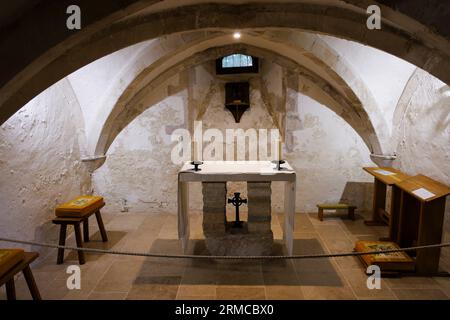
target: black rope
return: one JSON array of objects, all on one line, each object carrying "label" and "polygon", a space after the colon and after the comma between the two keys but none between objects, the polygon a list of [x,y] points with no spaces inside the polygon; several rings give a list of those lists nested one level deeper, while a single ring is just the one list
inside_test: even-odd
[{"label": "black rope", "polygon": [[84,248],[69,246],[65,246],[53,244],[5,238],[0,237],[0,241],[12,243],[16,243],[51,248],[73,250],[94,253],[101,253],[117,255],[121,255],[138,256],[156,258],[185,259],[212,259],[235,260],[277,260],[288,259],[292,260],[303,259],[330,258],[337,257],[360,256],[377,254],[390,253],[404,252],[429,249],[435,248],[450,247],[450,243],[445,243],[412,247],[374,251],[362,252],[353,252],[329,254],[290,255],[262,256],[223,256],[201,255],[189,255],[167,254],[148,253],[138,252],[122,251],[88,248]]}]

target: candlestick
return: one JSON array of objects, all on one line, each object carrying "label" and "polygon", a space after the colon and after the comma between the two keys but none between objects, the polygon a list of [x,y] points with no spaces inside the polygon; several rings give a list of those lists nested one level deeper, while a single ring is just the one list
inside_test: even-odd
[{"label": "candlestick", "polygon": [[193,143],[193,158],[192,156],[193,161],[197,161],[199,160],[198,157],[198,142],[194,140]]},{"label": "candlestick", "polygon": [[278,142],[278,160],[281,160],[282,158],[282,142],[281,137]]}]

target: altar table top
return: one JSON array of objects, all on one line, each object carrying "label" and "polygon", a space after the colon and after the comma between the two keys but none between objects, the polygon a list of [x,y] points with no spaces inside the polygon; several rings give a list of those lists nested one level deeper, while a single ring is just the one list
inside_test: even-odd
[{"label": "altar table top", "polygon": [[270,161],[204,161],[202,165],[200,165],[200,171],[194,171],[193,166],[189,161],[185,163],[179,173],[179,181],[207,181],[209,182],[220,181],[295,181],[295,172],[287,162],[281,165],[281,170],[276,170],[276,165]]}]

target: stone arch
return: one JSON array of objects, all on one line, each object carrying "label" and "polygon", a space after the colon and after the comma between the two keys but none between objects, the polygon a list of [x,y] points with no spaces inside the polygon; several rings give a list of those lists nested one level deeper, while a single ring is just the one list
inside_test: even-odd
[{"label": "stone arch", "polygon": [[[53,42],[46,43],[47,47],[40,48],[42,52],[41,57],[27,57],[26,66],[21,60],[15,71],[9,74],[10,78],[2,80],[3,86],[0,91],[1,119],[2,123],[34,96],[68,74],[101,57],[125,47],[142,41],[170,34],[195,30],[234,29],[261,29],[265,28],[304,30],[332,35],[366,44],[397,56],[412,63],[444,81],[450,83],[449,41],[435,34],[414,20],[386,7],[382,8],[390,14],[383,16],[383,29],[370,31],[363,27],[367,17],[365,10],[368,3],[357,1],[336,1],[325,4],[321,2],[277,3],[219,4],[196,4],[184,7],[170,8],[161,4],[150,7],[148,12],[144,11],[135,15],[143,7],[128,1],[124,5],[128,9],[119,8],[117,2],[113,2],[115,7],[99,18],[102,23],[94,23],[83,31],[74,36],[65,33]],[[16,44],[17,40],[12,34],[2,45]]]},{"label": "stone arch", "polygon": [[[290,58],[286,57],[267,49],[246,44],[236,44],[224,46],[209,48],[178,62],[176,58],[173,65],[169,65],[164,71],[151,77],[145,75],[151,74],[154,69],[153,65],[136,78],[135,82],[142,82],[147,77],[147,81],[140,85],[133,83],[123,93],[116,106],[109,116],[103,127],[99,137],[95,152],[97,154],[104,154],[119,133],[135,118],[147,108],[140,102],[164,81],[175,74],[204,62],[235,52],[255,55],[269,60],[287,68],[293,73],[300,75],[308,85],[309,89],[302,92],[327,106],[343,118],[362,138],[371,152],[381,152],[381,144],[369,117],[359,100],[347,86],[346,90],[348,94],[352,93],[350,98],[340,92],[327,81]],[[275,110],[269,111],[273,117]],[[135,89],[141,87],[140,91]]]},{"label": "stone arch", "polygon": [[393,146],[397,145],[400,135],[399,130],[401,129],[400,125],[407,112],[408,106],[410,102],[421,82],[420,76],[422,72],[417,68],[412,74],[405,86],[405,87],[402,93],[394,111],[393,121],[395,125],[396,130],[392,134],[393,139],[392,142]]},{"label": "stone arch", "polygon": [[[364,82],[340,54],[333,49],[318,35],[303,32],[289,33],[278,31],[273,33],[259,32],[250,34],[244,33],[243,43],[247,43],[273,50],[279,49],[286,53],[290,58],[301,64],[306,65],[309,69],[329,82],[335,88],[351,101],[356,108],[362,104],[367,112],[374,127],[384,151],[388,145],[389,139],[385,121],[369,89],[365,86]],[[189,34],[177,34],[142,43],[128,48],[136,48],[138,53],[127,63],[105,88],[107,92],[103,93],[97,100],[98,107],[95,111],[95,122],[91,122],[86,131],[88,135],[88,155],[94,155],[97,142],[104,123],[112,109],[117,103],[124,104],[149,81],[145,75],[163,64],[172,56],[181,52],[188,52],[187,56],[192,55],[194,48],[198,51],[209,46],[216,46],[229,43],[229,34],[221,32],[194,32]],[[121,95],[127,87],[131,88],[126,95]],[[148,72],[140,73],[146,68]],[[156,66],[149,66],[154,62]],[[137,73],[141,75],[136,78]]]},{"label": "stone arch", "polygon": [[[114,77],[109,79],[104,87],[104,91],[97,97],[96,102],[98,107],[91,112],[95,112],[95,121],[90,124],[86,130],[88,137],[88,145],[87,149],[90,156],[94,155],[95,146],[100,131],[109,114],[117,103],[123,92],[129,87],[133,87],[139,83],[136,78],[144,70],[150,67],[153,63],[162,61],[167,54],[182,51],[198,44],[203,41],[207,41],[217,36],[218,32],[200,32],[202,31],[182,34],[176,34],[140,43],[135,46],[124,49],[134,48],[135,52],[135,56],[129,57],[126,65],[121,65]],[[120,50],[115,53],[121,54]]]},{"label": "stone arch", "polygon": [[[336,89],[341,92],[351,100],[356,96],[362,104],[369,116],[382,147],[384,153],[389,153],[392,151],[390,147],[390,137],[387,123],[380,109],[374,96],[361,77],[348,61],[348,59],[335,50],[325,41],[319,35],[306,32],[267,31],[269,32],[259,32],[259,36],[281,45],[287,46],[299,52],[316,65],[315,71],[326,79],[330,79],[330,83],[336,83]],[[358,100],[353,103],[358,104]],[[320,73],[316,70],[320,69]]]}]

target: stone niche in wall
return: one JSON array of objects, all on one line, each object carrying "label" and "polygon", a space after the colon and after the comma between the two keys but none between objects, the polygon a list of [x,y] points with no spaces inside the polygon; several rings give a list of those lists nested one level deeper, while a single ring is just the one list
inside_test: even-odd
[{"label": "stone niche in wall", "polygon": [[239,123],[242,116],[245,111],[247,111],[250,106],[249,87],[249,82],[229,82],[225,84],[225,106],[233,115],[236,123]]}]

